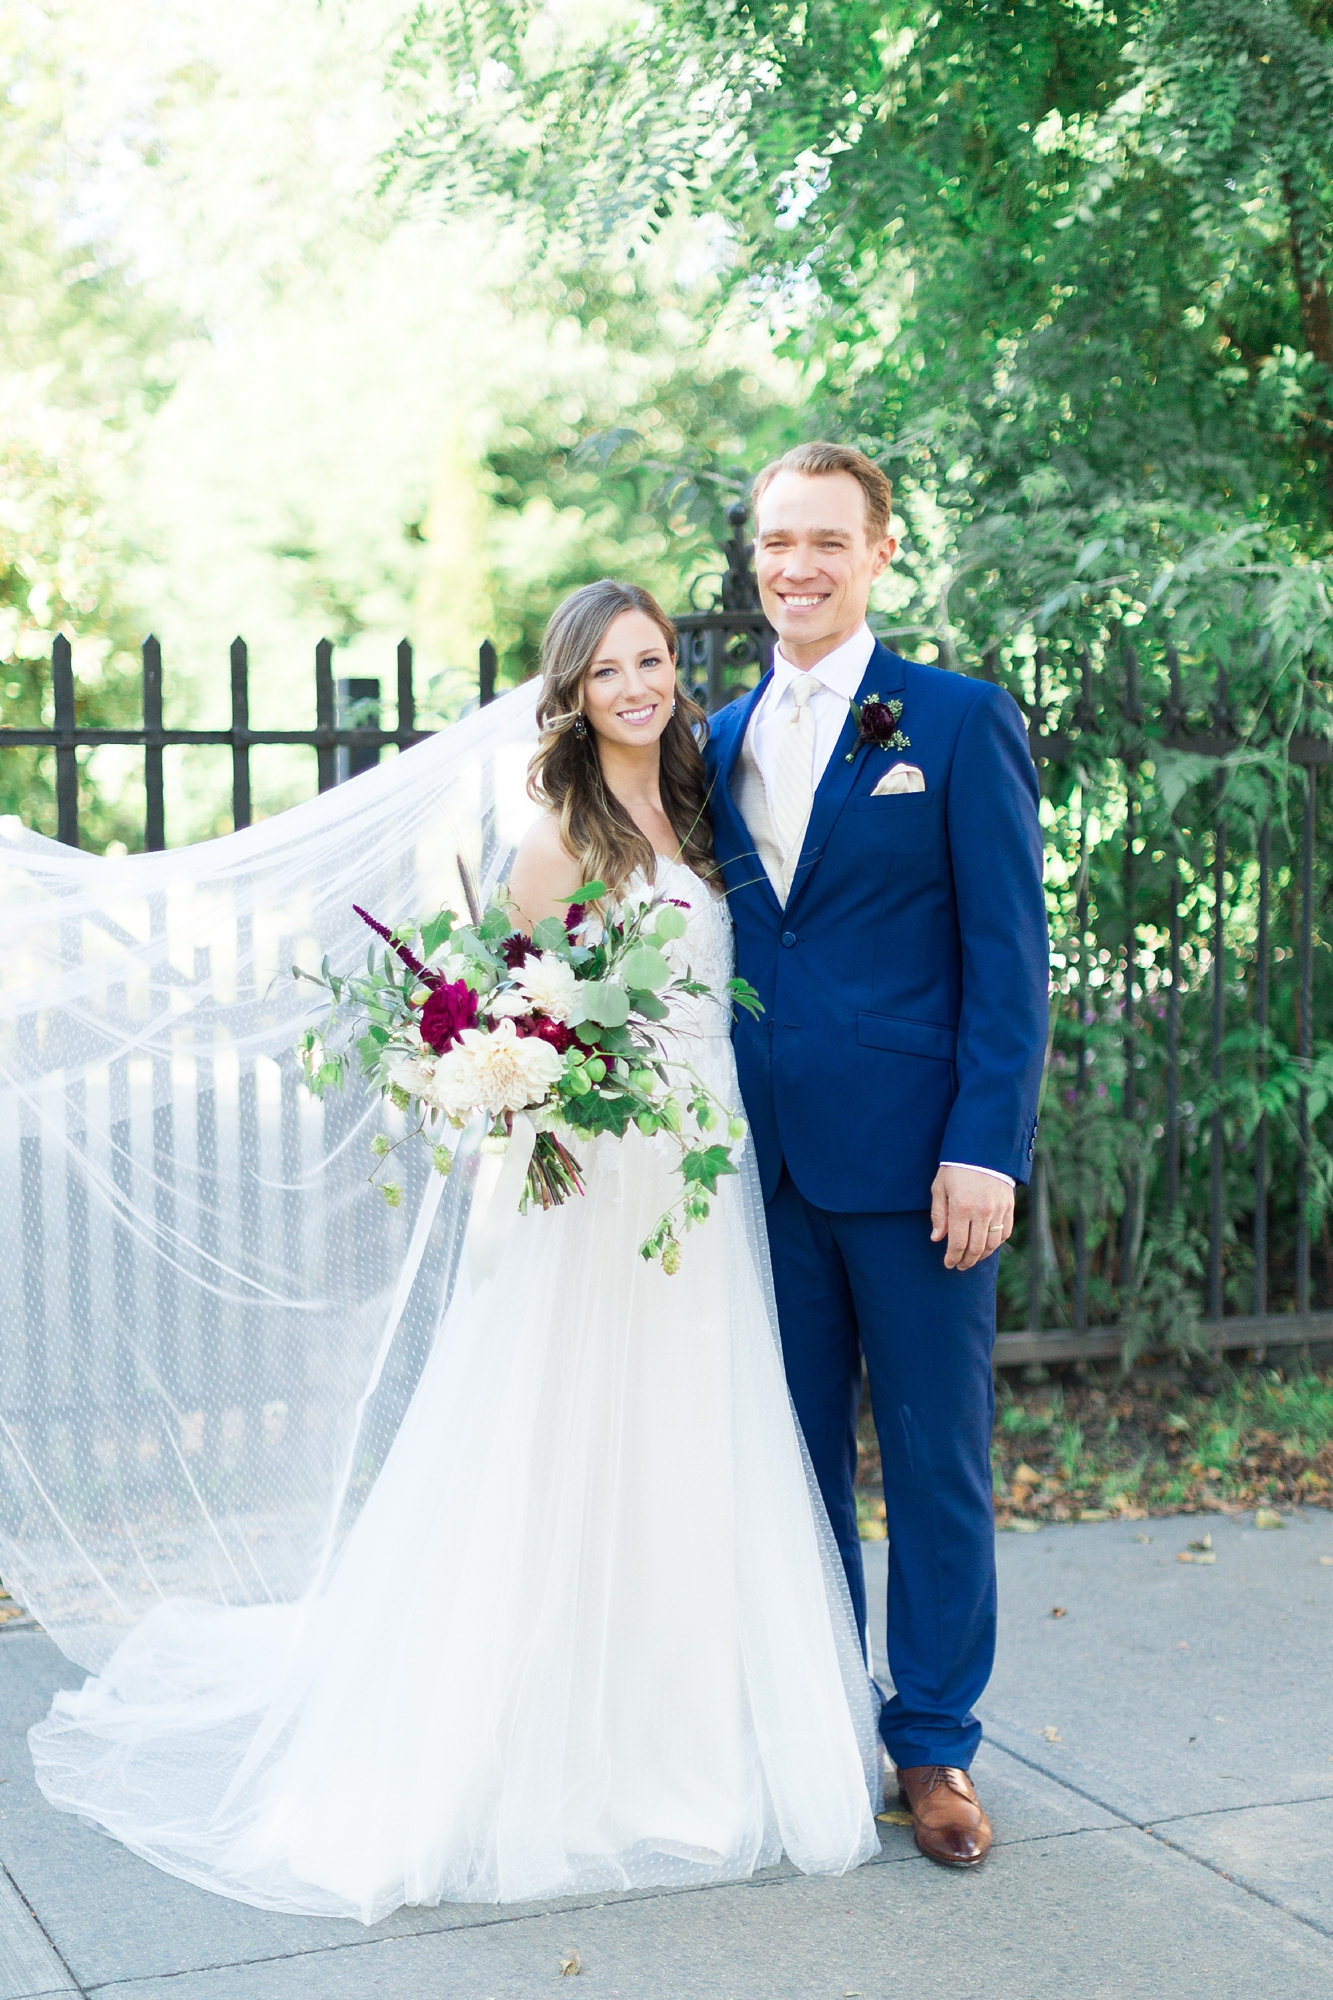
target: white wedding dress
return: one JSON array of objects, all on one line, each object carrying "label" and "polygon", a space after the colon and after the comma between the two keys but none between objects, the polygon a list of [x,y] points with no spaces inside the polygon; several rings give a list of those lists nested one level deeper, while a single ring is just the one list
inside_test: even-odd
[{"label": "white wedding dress", "polygon": [[[241,1606],[166,1597],[79,1692],[62,1694],[30,1736],[39,1784],[50,1802],[93,1822],[160,1867],[212,1890],[270,1909],[377,1920],[401,1904],[551,1898],[585,1891],[742,1878],[787,1854],[805,1872],[844,1872],[878,1850],[872,1809],[880,1772],[872,1702],[836,1554],[791,1410],[780,1357],[754,1164],[721,1185],[710,1221],[688,1234],[677,1276],[639,1258],[636,1247],[678,1188],[671,1148],[635,1133],[581,1149],[587,1196],[516,1221],[498,1276],[474,1287],[466,1256],[418,1387],[371,1493],[325,1581],[297,1603]],[[658,884],[691,908],[675,959],[720,992],[732,968],[729,915],[687,868],[667,863]],[[738,1096],[724,1009],[702,1000],[673,1008],[681,1050],[726,1102]]]}]

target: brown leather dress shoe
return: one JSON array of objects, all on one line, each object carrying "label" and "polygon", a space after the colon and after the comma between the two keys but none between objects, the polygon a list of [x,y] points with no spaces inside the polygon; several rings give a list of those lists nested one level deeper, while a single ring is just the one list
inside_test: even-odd
[{"label": "brown leather dress shoe", "polygon": [[975,1867],[985,1860],[992,1845],[992,1830],[967,1773],[956,1767],[931,1765],[897,1769],[900,1803],[913,1814],[915,1844],[923,1855],[941,1865],[957,1868]]}]

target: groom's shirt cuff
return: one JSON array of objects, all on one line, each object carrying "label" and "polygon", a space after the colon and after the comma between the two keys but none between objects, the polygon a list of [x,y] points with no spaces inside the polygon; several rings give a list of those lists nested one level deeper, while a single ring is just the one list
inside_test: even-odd
[{"label": "groom's shirt cuff", "polygon": [[1009,1187],[1014,1188],[1016,1184],[1013,1177],[999,1171],[956,1161],[940,1161],[941,1166],[959,1167],[967,1171],[977,1172],[1000,1181]]}]

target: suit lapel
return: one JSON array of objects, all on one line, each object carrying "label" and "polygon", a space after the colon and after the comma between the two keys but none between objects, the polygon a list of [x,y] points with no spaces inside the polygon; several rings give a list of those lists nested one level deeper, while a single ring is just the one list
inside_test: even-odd
[{"label": "suit lapel", "polygon": [[723,746],[716,769],[712,800],[712,811],[715,828],[722,813],[733,816],[741,831],[740,851],[735,857],[738,861],[748,857],[755,864],[755,881],[741,886],[757,886],[778,911],[781,907],[768,876],[753,845],[753,838],[736,803],[732,786],[746,734],[756,706],[772,678],[771,667],[745,702],[741,704],[729,738]]},{"label": "suit lapel", "polygon": [[[864,744],[854,750],[856,731],[849,704],[847,717],[828,765],[815,792],[800,859],[793,878],[786,907],[789,912],[799,900],[817,864],[838,817],[852,791],[870,747]],[[884,700],[896,694],[905,683],[905,662],[877,643],[855,698],[862,704],[872,692]]]},{"label": "suit lapel", "polygon": [[733,728],[730,740],[719,763],[717,785],[729,795],[736,766],[742,745],[756,706],[772,679],[771,667],[761,678],[756,687],[741,707],[739,716]]}]

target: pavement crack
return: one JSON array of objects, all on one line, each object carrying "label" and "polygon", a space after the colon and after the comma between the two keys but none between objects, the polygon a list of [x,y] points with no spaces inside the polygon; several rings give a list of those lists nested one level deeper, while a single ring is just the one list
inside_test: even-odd
[{"label": "pavement crack", "polygon": [[1200,1809],[1193,1812],[1164,1815],[1142,1822],[1145,1829],[1180,1823],[1188,1820],[1218,1817],[1230,1817],[1249,1812],[1276,1809],[1291,1806],[1328,1803],[1333,1797],[1333,1793],[1324,1792],[1306,1797],[1265,1800]]},{"label": "pavement crack", "polygon": [[65,1972],[70,1981],[74,1991],[86,1999],[87,1990],[79,1981],[28,1897],[24,1892],[7,1865],[0,1863],[0,1870],[25,1908],[56,1959]]},{"label": "pavement crack", "polygon": [[1163,1846],[1211,1872],[1227,1883],[1242,1890],[1261,1902],[1326,1939],[1333,1939],[1333,1926],[1326,1925],[1283,1902],[1277,1897],[1241,1876],[1229,1871],[1156,1832],[1151,1825],[1139,1829]]}]

